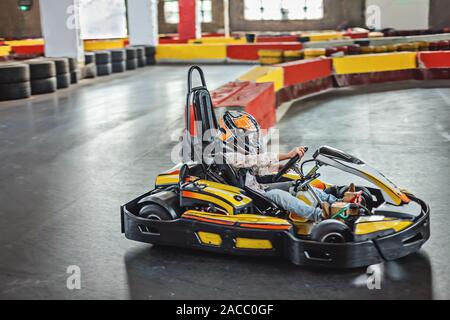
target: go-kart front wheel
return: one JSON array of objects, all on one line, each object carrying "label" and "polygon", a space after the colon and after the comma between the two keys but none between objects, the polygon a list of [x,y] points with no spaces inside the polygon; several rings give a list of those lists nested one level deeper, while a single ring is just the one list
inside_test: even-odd
[{"label": "go-kart front wheel", "polygon": [[314,227],[311,232],[311,240],[315,241],[327,243],[343,243],[352,241],[352,234],[350,228],[344,223],[340,221],[336,220],[326,220],[321,222]]},{"label": "go-kart front wheel", "polygon": [[143,206],[139,213],[139,217],[151,220],[171,220],[173,219],[169,212],[160,206],[156,204],[151,204]]}]

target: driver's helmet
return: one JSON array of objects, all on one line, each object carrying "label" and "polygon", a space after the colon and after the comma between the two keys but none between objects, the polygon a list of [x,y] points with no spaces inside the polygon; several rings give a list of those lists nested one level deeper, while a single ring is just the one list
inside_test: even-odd
[{"label": "driver's helmet", "polygon": [[261,130],[259,125],[255,118],[247,112],[239,111],[226,111],[219,123],[220,129],[219,138],[225,145],[227,152],[236,152],[253,155],[260,153],[262,148],[261,135]]}]

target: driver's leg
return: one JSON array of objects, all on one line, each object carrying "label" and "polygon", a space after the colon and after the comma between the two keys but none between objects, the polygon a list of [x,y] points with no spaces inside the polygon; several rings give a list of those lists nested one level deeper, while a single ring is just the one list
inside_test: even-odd
[{"label": "driver's leg", "polygon": [[311,221],[320,221],[322,216],[322,209],[318,208],[314,208],[305,204],[305,203],[289,193],[285,191],[281,190],[274,189],[266,192],[267,197],[278,205],[285,210],[292,212]]},{"label": "driver's leg", "polygon": [[323,191],[323,190],[316,188],[313,187],[314,190],[320,199],[322,201],[327,202],[331,204],[337,201],[338,199],[334,196]]}]

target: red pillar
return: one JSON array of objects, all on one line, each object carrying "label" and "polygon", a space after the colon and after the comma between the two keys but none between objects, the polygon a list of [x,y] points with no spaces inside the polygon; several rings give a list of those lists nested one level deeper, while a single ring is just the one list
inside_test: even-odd
[{"label": "red pillar", "polygon": [[197,16],[196,0],[178,0],[179,8],[179,23],[178,27],[179,39],[184,40],[195,39],[197,34],[196,29],[200,27],[197,21],[198,17]]}]

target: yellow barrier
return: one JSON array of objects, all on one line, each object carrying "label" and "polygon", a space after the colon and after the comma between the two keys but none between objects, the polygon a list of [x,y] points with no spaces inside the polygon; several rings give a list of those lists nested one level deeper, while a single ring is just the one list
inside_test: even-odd
[{"label": "yellow barrier", "polygon": [[343,38],[343,34],[339,32],[325,32],[321,33],[302,33],[302,37],[303,36],[309,37],[310,41],[313,42],[321,41],[338,40]]},{"label": "yellow barrier", "polygon": [[189,45],[190,44],[196,43],[205,44],[239,44],[246,43],[246,39],[244,38],[223,37],[204,37],[206,38],[188,40]]},{"label": "yellow barrier", "polygon": [[226,53],[226,44],[163,44],[157,46],[156,51],[156,60],[163,61],[186,61],[190,60],[219,61],[225,61],[227,56]]},{"label": "yellow barrier", "polygon": [[85,40],[84,43],[84,47],[85,51],[93,51],[104,50],[113,49],[124,48],[125,46],[124,39],[118,39],[116,40]]},{"label": "yellow barrier", "polygon": [[261,57],[269,57],[282,58],[283,56],[283,50],[279,49],[260,49],[262,50],[258,50],[258,56]]},{"label": "yellow barrier", "polygon": [[239,78],[240,81],[253,81],[257,83],[271,82],[274,83],[274,87],[275,91],[279,90],[283,87],[284,81],[284,75],[283,68],[281,67],[257,66],[246,73]]},{"label": "yellow barrier", "polygon": [[9,46],[0,46],[0,56],[8,56],[11,50],[11,47]]},{"label": "yellow barrier", "polygon": [[327,55],[326,54],[326,49],[324,48],[315,48],[313,49],[309,48],[304,50],[304,55],[305,59],[313,58],[323,56]]},{"label": "yellow barrier", "polygon": [[364,73],[390,71],[412,69],[417,68],[416,57],[416,52],[400,52],[398,53],[392,53],[372,55],[364,55],[333,58],[333,65],[336,74],[345,74]]},{"label": "yellow barrier", "polygon": [[42,39],[28,39],[26,40],[17,40],[5,41],[4,43],[11,46],[25,46],[38,45],[42,45],[44,44],[44,40]]}]

